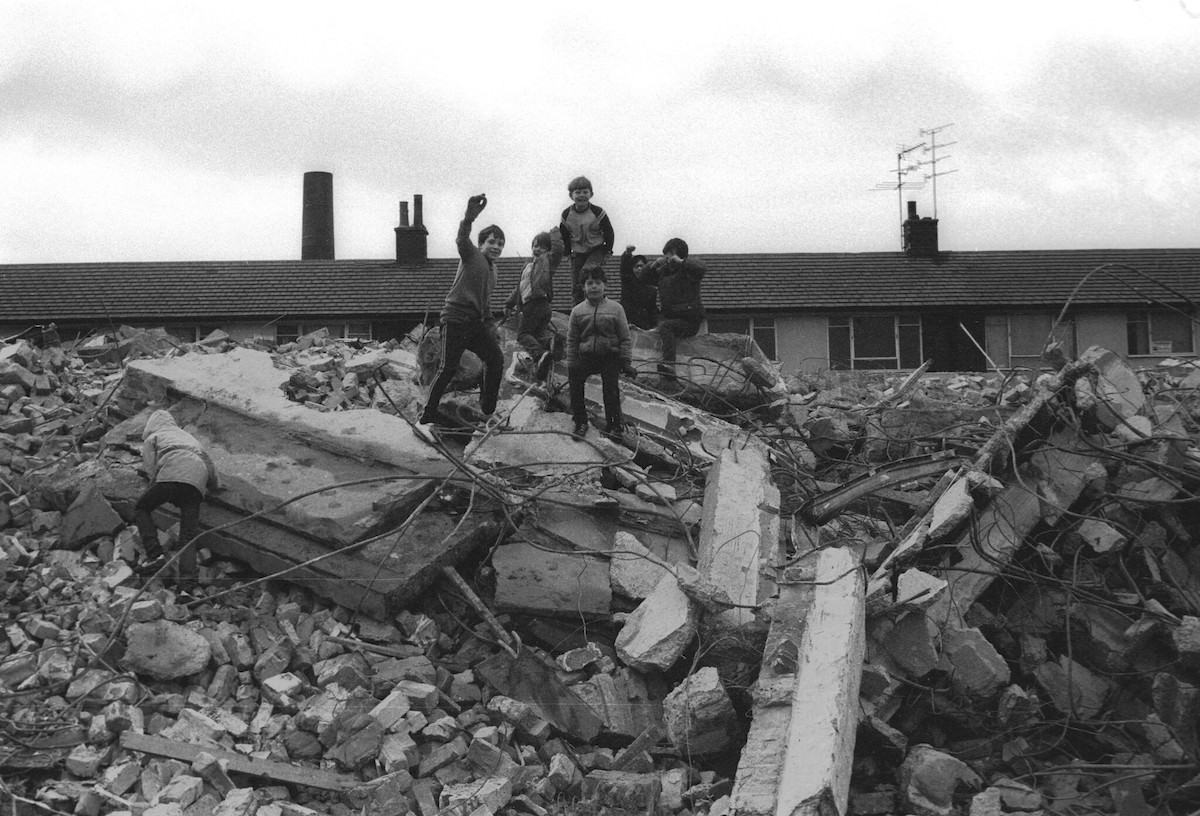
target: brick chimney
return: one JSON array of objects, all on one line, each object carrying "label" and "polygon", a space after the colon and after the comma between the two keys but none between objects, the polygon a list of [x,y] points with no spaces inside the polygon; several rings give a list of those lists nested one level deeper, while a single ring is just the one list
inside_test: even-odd
[{"label": "brick chimney", "polygon": [[427,260],[427,242],[428,230],[423,226],[422,203],[422,195],[416,194],[413,199],[413,222],[410,227],[409,220],[408,202],[401,201],[399,207],[400,225],[395,228],[396,240],[396,262],[414,262]]},{"label": "brick chimney", "polygon": [[334,260],[334,240],[332,174],[328,172],[314,171],[304,173],[302,223],[302,260]]},{"label": "brick chimney", "polygon": [[908,201],[908,217],[902,225],[904,252],[911,257],[935,258],[939,253],[937,228],[938,219],[926,217],[921,219],[917,214],[915,201]]}]

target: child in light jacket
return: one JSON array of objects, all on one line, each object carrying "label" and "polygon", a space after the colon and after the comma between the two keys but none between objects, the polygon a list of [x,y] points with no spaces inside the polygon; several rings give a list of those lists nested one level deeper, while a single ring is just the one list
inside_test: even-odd
[{"label": "child in light jacket", "polygon": [[636,371],[632,365],[632,340],[628,322],[622,305],[605,297],[606,277],[603,268],[592,268],[587,271],[583,284],[585,299],[573,308],[570,317],[566,347],[566,362],[568,370],[568,383],[575,438],[582,439],[588,431],[588,418],[583,391],[588,377],[600,373],[606,425],[605,434],[611,438],[621,436],[623,429],[619,377],[621,373],[636,378]]},{"label": "child in light jacket", "polygon": [[[170,412],[159,409],[151,414],[144,427],[142,451],[143,467],[151,483],[135,505],[134,518],[147,559],[142,568],[152,567],[164,558],[152,512],[161,505],[168,503],[177,506],[180,515],[179,546],[189,545],[199,534],[199,511],[206,494],[219,487],[217,471],[210,457],[194,437],[179,427]],[[193,579],[196,574],[196,548],[190,545],[180,554],[180,574]]]}]

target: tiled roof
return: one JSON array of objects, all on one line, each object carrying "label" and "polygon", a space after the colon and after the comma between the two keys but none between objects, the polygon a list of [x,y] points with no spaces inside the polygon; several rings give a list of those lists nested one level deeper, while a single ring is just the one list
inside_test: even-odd
[{"label": "tiled roof", "polygon": [[[976,309],[988,306],[1061,308],[1068,298],[1081,305],[1119,305],[1200,300],[1200,249],[1150,249],[1142,250],[1092,250],[943,252],[935,259],[909,257],[899,252],[857,253],[698,254],[710,269],[704,285],[704,302],[710,310],[757,312],[856,309]],[[27,321],[87,319],[135,320],[139,318],[267,317],[315,315],[380,316],[437,312],[454,275],[456,259],[433,259],[419,263],[364,260],[33,264],[0,265],[0,321]],[[500,280],[494,304],[498,308],[516,282],[524,260],[511,257],[500,261]],[[569,287],[563,265],[558,272],[556,307],[566,307]],[[610,292],[620,297],[615,258],[609,262]]]}]

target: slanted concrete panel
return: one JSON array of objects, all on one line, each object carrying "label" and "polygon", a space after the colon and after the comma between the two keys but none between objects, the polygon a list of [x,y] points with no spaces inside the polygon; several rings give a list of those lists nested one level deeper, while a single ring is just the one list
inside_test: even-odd
[{"label": "slanted concrete panel", "polygon": [[[779,547],[778,490],[771,481],[765,457],[753,448],[738,449],[728,448],[721,452],[708,474],[704,498],[698,556],[698,568],[712,583],[725,589],[734,603],[747,607],[759,604],[771,593],[772,587],[762,578],[761,571]],[[751,608],[736,608],[721,614],[722,621],[737,626],[753,623],[756,616]]]}]

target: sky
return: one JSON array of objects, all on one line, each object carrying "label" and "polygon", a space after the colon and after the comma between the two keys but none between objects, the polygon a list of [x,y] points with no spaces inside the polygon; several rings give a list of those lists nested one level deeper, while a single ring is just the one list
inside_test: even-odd
[{"label": "sky", "polygon": [[490,203],[475,225],[500,224],[508,236],[506,254],[525,256],[533,235],[558,223],[572,177],[586,174],[614,225],[618,253],[628,244],[652,255],[669,237],[684,237],[694,253],[897,251],[908,200],[922,216],[937,216],[943,250],[1200,247],[1200,0],[876,1],[600,2],[428,3],[135,0],[0,0],[0,263],[299,259],[301,248],[303,174],[312,170],[332,173],[336,258],[394,259],[400,203],[421,195],[430,257],[450,257],[467,196],[485,192]]}]

